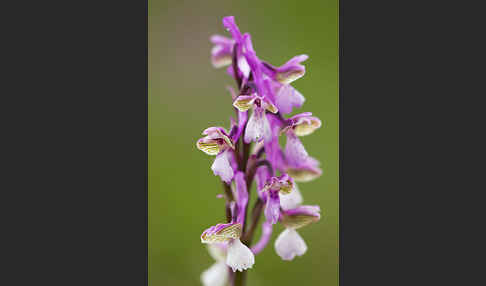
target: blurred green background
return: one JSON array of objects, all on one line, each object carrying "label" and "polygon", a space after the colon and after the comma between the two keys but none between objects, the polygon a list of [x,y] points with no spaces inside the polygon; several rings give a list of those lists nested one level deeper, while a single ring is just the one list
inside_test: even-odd
[{"label": "blurred green background", "polygon": [[306,204],[319,204],[324,214],[320,222],[298,230],[308,245],[308,253],[289,262],[281,260],[274,251],[273,242],[282,229],[280,225],[274,228],[272,240],[264,251],[256,256],[256,263],[248,276],[248,285],[338,285],[338,117],[338,0],[303,1],[168,1],[149,0],[149,156],[149,230],[149,285],[200,285],[200,274],[214,262],[200,242],[200,233],[208,227],[224,220],[224,200],[215,198],[221,191],[220,179],[212,174],[210,167],[214,158],[196,149],[195,143],[204,129],[210,126],[222,126],[229,129],[229,117],[234,114],[226,85],[235,85],[224,69],[214,69],[210,63],[210,34],[228,35],[222,26],[223,16],[234,15],[241,31],[251,33],[257,55],[275,65],[281,65],[295,55],[305,53],[311,57],[305,63],[306,75],[292,84],[307,98],[304,106],[296,112],[311,111],[323,121],[323,127],[311,135],[301,138],[309,154],[319,160],[324,173],[315,181],[298,184]]}]

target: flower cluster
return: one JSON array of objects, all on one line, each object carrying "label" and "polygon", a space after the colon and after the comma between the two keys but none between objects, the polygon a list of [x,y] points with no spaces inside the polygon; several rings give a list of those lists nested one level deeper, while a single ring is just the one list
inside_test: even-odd
[{"label": "flower cluster", "polygon": [[[255,255],[263,250],[270,240],[274,224],[280,223],[286,228],[275,241],[275,251],[284,260],[291,260],[307,251],[307,245],[296,230],[320,219],[320,208],[316,206],[302,205],[303,199],[296,182],[306,182],[319,177],[322,173],[317,160],[309,156],[299,137],[311,134],[321,126],[321,121],[309,112],[300,113],[288,118],[284,116],[303,105],[305,98],[290,84],[305,74],[305,68],[301,63],[308,59],[308,55],[299,55],[292,58],[280,67],[273,66],[257,57],[249,33],[241,34],[233,16],[223,18],[223,25],[229,31],[231,38],[215,35],[210,39],[214,46],[211,52],[211,60],[214,67],[219,68],[228,66],[227,73],[235,79],[238,91],[229,88],[238,120],[232,119],[229,131],[222,127],[210,127],[203,131],[204,137],[197,141],[197,148],[209,155],[216,156],[211,168],[214,174],[220,177],[223,182],[227,221],[213,226],[204,231],[201,236],[201,241],[207,244],[211,255],[217,262],[203,273],[201,278],[204,285],[225,285],[233,276],[226,266],[230,267],[233,272],[246,270],[252,267],[255,262]],[[249,217],[247,213],[251,186],[255,179],[258,197]],[[262,223],[262,234],[260,240],[252,245],[253,234],[263,213],[265,219]],[[281,136],[286,136],[286,144],[283,149],[279,142]]]}]

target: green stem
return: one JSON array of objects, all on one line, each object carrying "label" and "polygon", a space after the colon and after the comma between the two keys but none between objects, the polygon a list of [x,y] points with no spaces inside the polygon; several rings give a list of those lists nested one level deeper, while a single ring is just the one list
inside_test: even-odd
[{"label": "green stem", "polygon": [[264,204],[263,203],[259,198],[255,203],[255,204],[252,210],[251,220],[251,224],[249,226],[248,230],[242,238],[242,243],[243,243],[248,246],[251,245],[252,239],[253,239],[253,235],[255,230],[258,225],[260,219]]},{"label": "green stem", "polygon": [[245,271],[239,272],[239,271],[235,273],[234,284],[232,285],[237,286],[244,286],[246,282],[246,279],[247,271]]}]

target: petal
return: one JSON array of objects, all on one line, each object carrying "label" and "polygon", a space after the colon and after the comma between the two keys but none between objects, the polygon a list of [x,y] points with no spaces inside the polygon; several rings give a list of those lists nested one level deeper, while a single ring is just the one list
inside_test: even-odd
[{"label": "petal", "polygon": [[299,165],[293,166],[288,166],[286,172],[293,177],[294,181],[301,182],[306,182],[311,181],[317,178],[322,175],[322,170],[318,167],[319,163],[317,160],[309,156],[305,161],[300,163]]},{"label": "petal", "polygon": [[313,133],[316,129],[320,128],[322,124],[319,118],[310,116],[309,117],[303,118],[299,118],[297,121],[294,125],[293,130],[294,128],[294,133],[298,136],[305,136]]},{"label": "petal", "polygon": [[226,145],[231,148],[234,149],[234,145],[225,129],[221,127],[209,127],[202,132],[203,135],[206,135],[205,139],[212,139],[217,140],[217,141],[220,146],[220,147],[224,147],[224,145]]},{"label": "petal", "polygon": [[294,182],[292,178],[286,174],[285,173],[278,177],[273,177],[268,181],[264,187],[264,190],[271,190],[286,194],[290,193],[292,191]]},{"label": "petal", "polygon": [[212,244],[207,244],[207,248],[210,255],[215,261],[220,262],[224,262],[226,258],[227,244],[223,243],[210,243]]},{"label": "petal", "polygon": [[219,154],[222,148],[223,147],[219,144],[218,140],[212,139],[210,139],[206,137],[199,139],[196,144],[197,148],[202,151],[209,155],[215,155]]},{"label": "petal", "polygon": [[248,78],[251,70],[249,65],[244,56],[242,56],[238,58],[238,67],[243,74],[245,78]]},{"label": "petal", "polygon": [[256,96],[252,95],[248,96],[244,95],[239,95],[233,103],[233,106],[237,108],[238,110],[243,112],[246,111],[252,107],[256,98]]},{"label": "petal", "polygon": [[210,40],[214,45],[211,51],[211,59],[212,65],[216,68],[224,67],[231,64],[232,60],[232,49],[234,44],[234,40],[220,35],[214,35],[210,37]]},{"label": "petal", "polygon": [[227,253],[226,264],[231,267],[234,272],[238,270],[239,271],[243,271],[252,267],[255,262],[254,255],[248,247],[242,243],[239,239],[235,239],[229,244]]},{"label": "petal", "polygon": [[263,101],[264,103],[264,108],[269,111],[275,114],[279,111],[277,107],[269,100],[266,98],[265,97]]},{"label": "petal", "polygon": [[263,139],[270,140],[272,135],[269,123],[265,115],[264,109],[258,107],[254,109],[254,111],[248,121],[244,136],[244,142],[248,144],[253,141],[257,142]]},{"label": "petal", "polygon": [[278,221],[280,214],[280,201],[278,193],[278,191],[276,192],[271,190],[269,193],[268,199],[264,213],[267,220],[272,224],[276,224]]},{"label": "petal", "polygon": [[264,97],[265,93],[265,88],[263,80],[263,74],[261,68],[261,62],[253,50],[251,40],[251,36],[246,32],[243,37],[244,44],[243,45],[243,54],[245,57],[247,62],[251,69],[253,76],[254,82],[256,86],[257,93],[260,97]]},{"label": "petal", "polygon": [[226,51],[225,48],[220,45],[217,45],[212,48],[211,53],[211,62],[214,68],[221,68],[230,65],[232,62],[232,57],[231,52]]},{"label": "petal", "polygon": [[276,80],[283,84],[289,84],[303,76],[305,73],[305,66],[301,65],[300,63],[308,59],[308,55],[300,55],[291,59],[286,63],[280,67],[276,68],[276,72],[275,76]]},{"label": "petal", "polygon": [[231,46],[234,44],[234,40],[232,39],[221,35],[215,34],[210,37],[210,42],[216,45]]},{"label": "petal", "polygon": [[297,136],[291,131],[290,131],[288,132],[287,133],[287,141],[285,149],[285,154],[288,164],[292,165],[293,166],[299,166],[304,162],[306,161],[309,156],[303,145]]},{"label": "petal", "polygon": [[294,183],[294,188],[289,194],[285,194],[279,193],[280,199],[280,204],[283,210],[287,210],[296,208],[297,207],[303,202],[303,198],[300,192],[296,183]]},{"label": "petal", "polygon": [[223,22],[223,26],[229,31],[233,38],[235,40],[238,42],[242,41],[242,36],[240,31],[234,20],[234,16],[226,16],[228,17],[224,17],[222,21]]},{"label": "petal", "polygon": [[223,224],[218,224],[207,229],[201,234],[201,243],[218,243],[231,241],[233,239],[239,239],[241,235],[242,229],[242,225],[238,223],[227,223]]},{"label": "petal", "polygon": [[320,206],[299,206],[299,207],[289,210],[283,212],[281,219],[281,223],[287,228],[297,229],[320,220]]},{"label": "petal", "polygon": [[275,249],[278,255],[284,260],[293,260],[295,256],[301,256],[307,251],[307,247],[304,241],[300,235],[293,229],[285,229],[278,237],[275,242]]},{"label": "petal", "polygon": [[286,114],[291,113],[293,108],[300,108],[306,100],[303,95],[290,85],[281,85],[276,92],[276,96],[275,103],[278,109],[282,114]]},{"label": "petal", "polygon": [[238,169],[238,165],[237,161],[235,157],[236,156],[235,152],[228,152],[227,155],[228,160],[230,163],[230,165],[233,170],[237,170]]},{"label": "petal", "polygon": [[303,205],[295,208],[286,212],[287,215],[305,215],[314,216],[320,218],[320,212],[321,210],[319,206],[317,205]]},{"label": "petal", "polygon": [[216,175],[220,176],[223,181],[227,183],[230,183],[232,178],[233,178],[234,172],[230,164],[227,153],[229,151],[227,150],[217,155],[211,167],[211,169],[215,175]]},{"label": "petal", "polygon": [[226,264],[223,262],[217,262],[210,267],[201,274],[201,281],[204,286],[225,286],[228,280],[228,273]]}]

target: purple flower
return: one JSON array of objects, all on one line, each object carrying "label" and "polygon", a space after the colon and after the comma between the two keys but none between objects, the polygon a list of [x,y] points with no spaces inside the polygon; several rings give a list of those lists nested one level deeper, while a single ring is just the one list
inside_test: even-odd
[{"label": "purple flower", "polygon": [[249,120],[248,121],[244,136],[244,142],[248,144],[253,141],[257,142],[263,140],[270,140],[271,132],[270,126],[266,116],[265,115],[265,111],[260,107],[256,107]]},{"label": "purple flower", "polygon": [[320,219],[320,206],[314,206],[306,205],[304,206],[299,206],[293,209],[287,210],[283,212],[281,217],[281,221],[284,226],[288,228],[298,229],[311,223],[316,222]]},{"label": "purple flower", "polygon": [[283,85],[276,82],[272,82],[271,84],[273,92],[275,95],[275,104],[279,111],[283,114],[287,114],[292,112],[293,108],[301,108],[305,100],[304,96],[298,91],[290,85]]},{"label": "purple flower", "polygon": [[209,127],[201,133],[206,136],[198,140],[196,145],[198,149],[204,152],[209,155],[216,155],[220,153],[220,152],[229,148],[234,149],[234,145],[232,141],[224,128],[220,127]]},{"label": "purple flower", "polygon": [[231,64],[232,60],[232,52],[235,41],[232,39],[219,35],[214,35],[210,37],[210,42],[214,44],[214,45],[211,51],[211,59],[212,65],[216,68],[220,68]]},{"label": "purple flower", "polygon": [[322,174],[322,170],[318,167],[320,163],[315,159],[309,156],[303,145],[299,139],[292,130],[287,130],[287,143],[285,149],[285,155],[287,167],[286,172],[292,176],[295,181],[301,182],[305,182],[310,181],[318,177]]},{"label": "purple flower", "polygon": [[309,156],[305,148],[299,139],[295,134],[294,132],[290,131],[286,132],[287,138],[287,142],[285,148],[285,154],[287,163],[293,166],[299,165],[300,164],[305,161],[306,161]]},{"label": "purple flower", "polygon": [[322,171],[319,167],[319,162],[315,159],[311,157],[307,157],[304,161],[298,162],[293,162],[297,164],[291,164],[287,165],[287,170],[286,168],[287,173],[293,177],[295,181],[300,182],[308,182],[313,180],[317,178],[322,175]]},{"label": "purple flower", "polygon": [[305,66],[301,65],[300,63],[308,59],[308,56],[304,54],[305,55],[299,55],[294,57],[288,61],[283,65],[279,67],[275,67],[267,63],[262,64],[264,67],[263,71],[273,80],[285,85],[287,85],[300,78],[305,74]]},{"label": "purple flower", "polygon": [[320,219],[320,208],[317,206],[301,206],[295,209],[283,212],[282,217],[282,223],[286,228],[277,238],[275,242],[275,249],[278,255],[284,260],[293,260],[295,256],[302,256],[307,250],[307,246],[304,240],[298,233],[296,229],[317,221]]},{"label": "purple flower", "polygon": [[240,239],[242,230],[242,225],[239,223],[228,223],[224,224],[218,224],[207,229],[201,234],[201,243],[220,243],[222,242],[227,243],[226,265],[230,266],[233,271],[243,271],[252,267],[255,262],[254,255],[248,247],[241,243]]},{"label": "purple flower", "polygon": [[242,229],[242,225],[238,223],[225,223],[221,224],[218,224],[207,229],[201,234],[201,243],[216,243],[227,242],[233,239],[239,239],[241,235]]},{"label": "purple flower", "polygon": [[265,216],[268,221],[272,224],[277,223],[280,215],[280,200],[279,193],[287,194],[291,192],[293,188],[293,179],[286,174],[284,174],[279,177],[272,177],[267,183],[264,187],[264,191],[268,191],[268,197],[266,206],[265,211]]},{"label": "purple flower", "polygon": [[299,63],[306,60],[309,56],[305,55],[300,55],[293,58],[280,67],[275,67],[265,62],[262,62],[262,67],[263,71],[268,78],[267,81],[272,93],[274,94],[274,101],[279,111],[283,114],[291,113],[293,108],[300,108],[306,99],[296,90],[289,84],[305,74],[305,67]]},{"label": "purple flower", "polygon": [[229,31],[232,37],[237,43],[241,43],[243,39],[243,37],[238,27],[235,22],[234,16],[226,16],[228,17],[224,17],[222,21],[223,22],[223,26]]},{"label": "purple flower", "polygon": [[233,169],[231,166],[231,161],[232,155],[229,153],[235,148],[232,140],[224,128],[220,127],[211,127],[203,130],[203,135],[207,135],[197,141],[197,148],[209,155],[217,155],[211,167],[214,174],[220,176],[222,180],[228,183],[231,182],[233,175]]},{"label": "purple flower", "polygon": [[292,130],[296,136],[304,136],[308,135],[312,133],[317,129],[321,127],[321,122],[319,118],[313,117],[311,112],[305,112],[293,116],[287,120],[286,125],[282,130],[282,133]]}]

